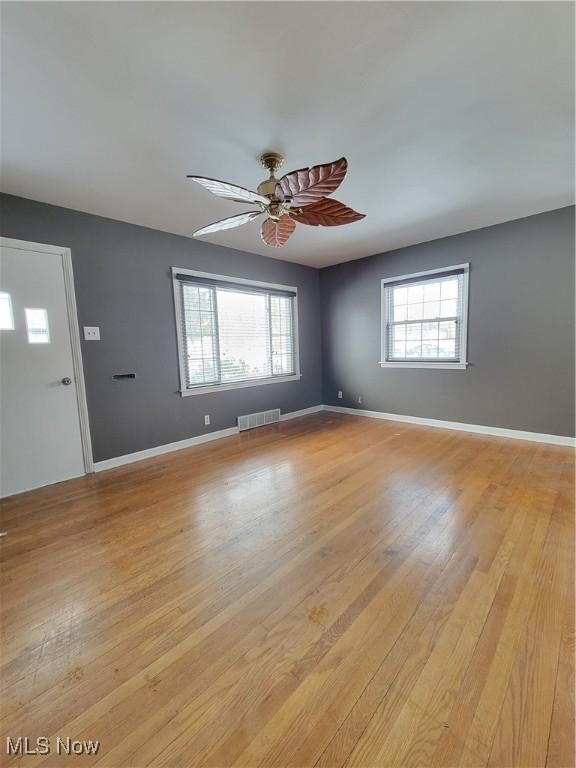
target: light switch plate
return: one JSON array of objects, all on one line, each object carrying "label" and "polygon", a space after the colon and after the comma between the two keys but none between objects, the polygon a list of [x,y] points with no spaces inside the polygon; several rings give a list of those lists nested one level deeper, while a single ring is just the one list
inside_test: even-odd
[{"label": "light switch plate", "polygon": [[89,340],[100,340],[100,327],[93,327],[83,326],[84,335],[84,339],[88,341]]}]

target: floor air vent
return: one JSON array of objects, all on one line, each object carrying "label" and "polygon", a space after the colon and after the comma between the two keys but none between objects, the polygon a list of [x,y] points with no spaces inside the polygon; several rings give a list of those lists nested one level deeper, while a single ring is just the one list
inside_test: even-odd
[{"label": "floor air vent", "polygon": [[275,423],[280,421],[280,408],[242,416],[238,416],[238,425],[239,431],[241,431]]}]

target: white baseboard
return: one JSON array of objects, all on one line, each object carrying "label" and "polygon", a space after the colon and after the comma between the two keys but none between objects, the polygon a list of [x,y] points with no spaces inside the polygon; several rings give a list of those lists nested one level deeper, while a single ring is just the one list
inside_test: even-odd
[{"label": "white baseboard", "polygon": [[98,472],[118,467],[127,464],[150,458],[167,453],[187,448],[208,442],[238,434],[239,431],[237,427],[233,427],[226,429],[220,430],[175,442],[158,446],[137,452],[116,457],[106,460],[95,462],[95,471]]},{"label": "white baseboard", "polygon": [[[171,443],[97,462],[94,465],[94,470],[98,472],[114,468],[167,453],[191,447],[234,435],[240,432],[236,426]],[[283,421],[309,415],[324,410],[324,405],[317,405],[311,407],[292,412],[285,413],[280,415],[280,420]]]},{"label": "white baseboard", "polygon": [[281,413],[280,417],[280,421],[284,421],[309,415],[322,411],[326,408],[323,404],[314,406],[296,411],[285,413]]},{"label": "white baseboard", "polygon": [[[495,427],[454,422],[351,408],[327,405],[317,405],[305,409],[281,414],[280,420],[284,421],[306,416],[323,411],[333,412],[439,428],[535,442],[539,442],[572,447],[576,446],[576,438]],[[232,427],[141,451],[97,462],[94,466],[96,473],[142,460],[238,434],[238,427]]]},{"label": "white baseboard", "polygon": [[407,423],[444,429],[468,432],[506,438],[559,445],[572,447],[576,446],[576,438],[496,427],[463,423],[373,411],[328,405],[324,405],[323,410],[339,413],[343,413],[372,418]]}]

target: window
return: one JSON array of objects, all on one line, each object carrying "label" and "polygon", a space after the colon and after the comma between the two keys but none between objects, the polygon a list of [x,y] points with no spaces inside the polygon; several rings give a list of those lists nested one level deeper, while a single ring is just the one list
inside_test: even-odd
[{"label": "window", "polygon": [[10,294],[6,292],[0,292],[0,330],[14,330],[14,323],[11,298]]},{"label": "window", "polygon": [[468,264],[382,280],[382,367],[447,368],[466,368],[467,311],[468,291]]},{"label": "window", "polygon": [[28,340],[29,344],[36,344],[49,343],[50,341],[47,310],[40,308],[26,308],[25,312]]},{"label": "window", "polygon": [[297,292],[295,288],[272,285],[173,268],[173,274],[182,395],[296,379],[300,377],[297,338]]}]

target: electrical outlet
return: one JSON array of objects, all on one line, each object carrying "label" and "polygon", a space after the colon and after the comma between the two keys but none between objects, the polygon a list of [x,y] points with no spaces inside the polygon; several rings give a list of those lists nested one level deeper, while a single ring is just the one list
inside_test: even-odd
[{"label": "electrical outlet", "polygon": [[84,335],[84,339],[88,341],[89,340],[100,340],[100,327],[83,327]]},{"label": "electrical outlet", "polygon": [[338,391],[337,395],[338,399],[342,399],[343,395],[342,391]]},{"label": "electrical outlet", "polygon": [[204,424],[206,425],[210,425],[210,415],[205,415],[204,418]]},{"label": "electrical outlet", "polygon": [[358,396],[358,404],[362,404],[363,402],[363,398],[362,396]]}]

